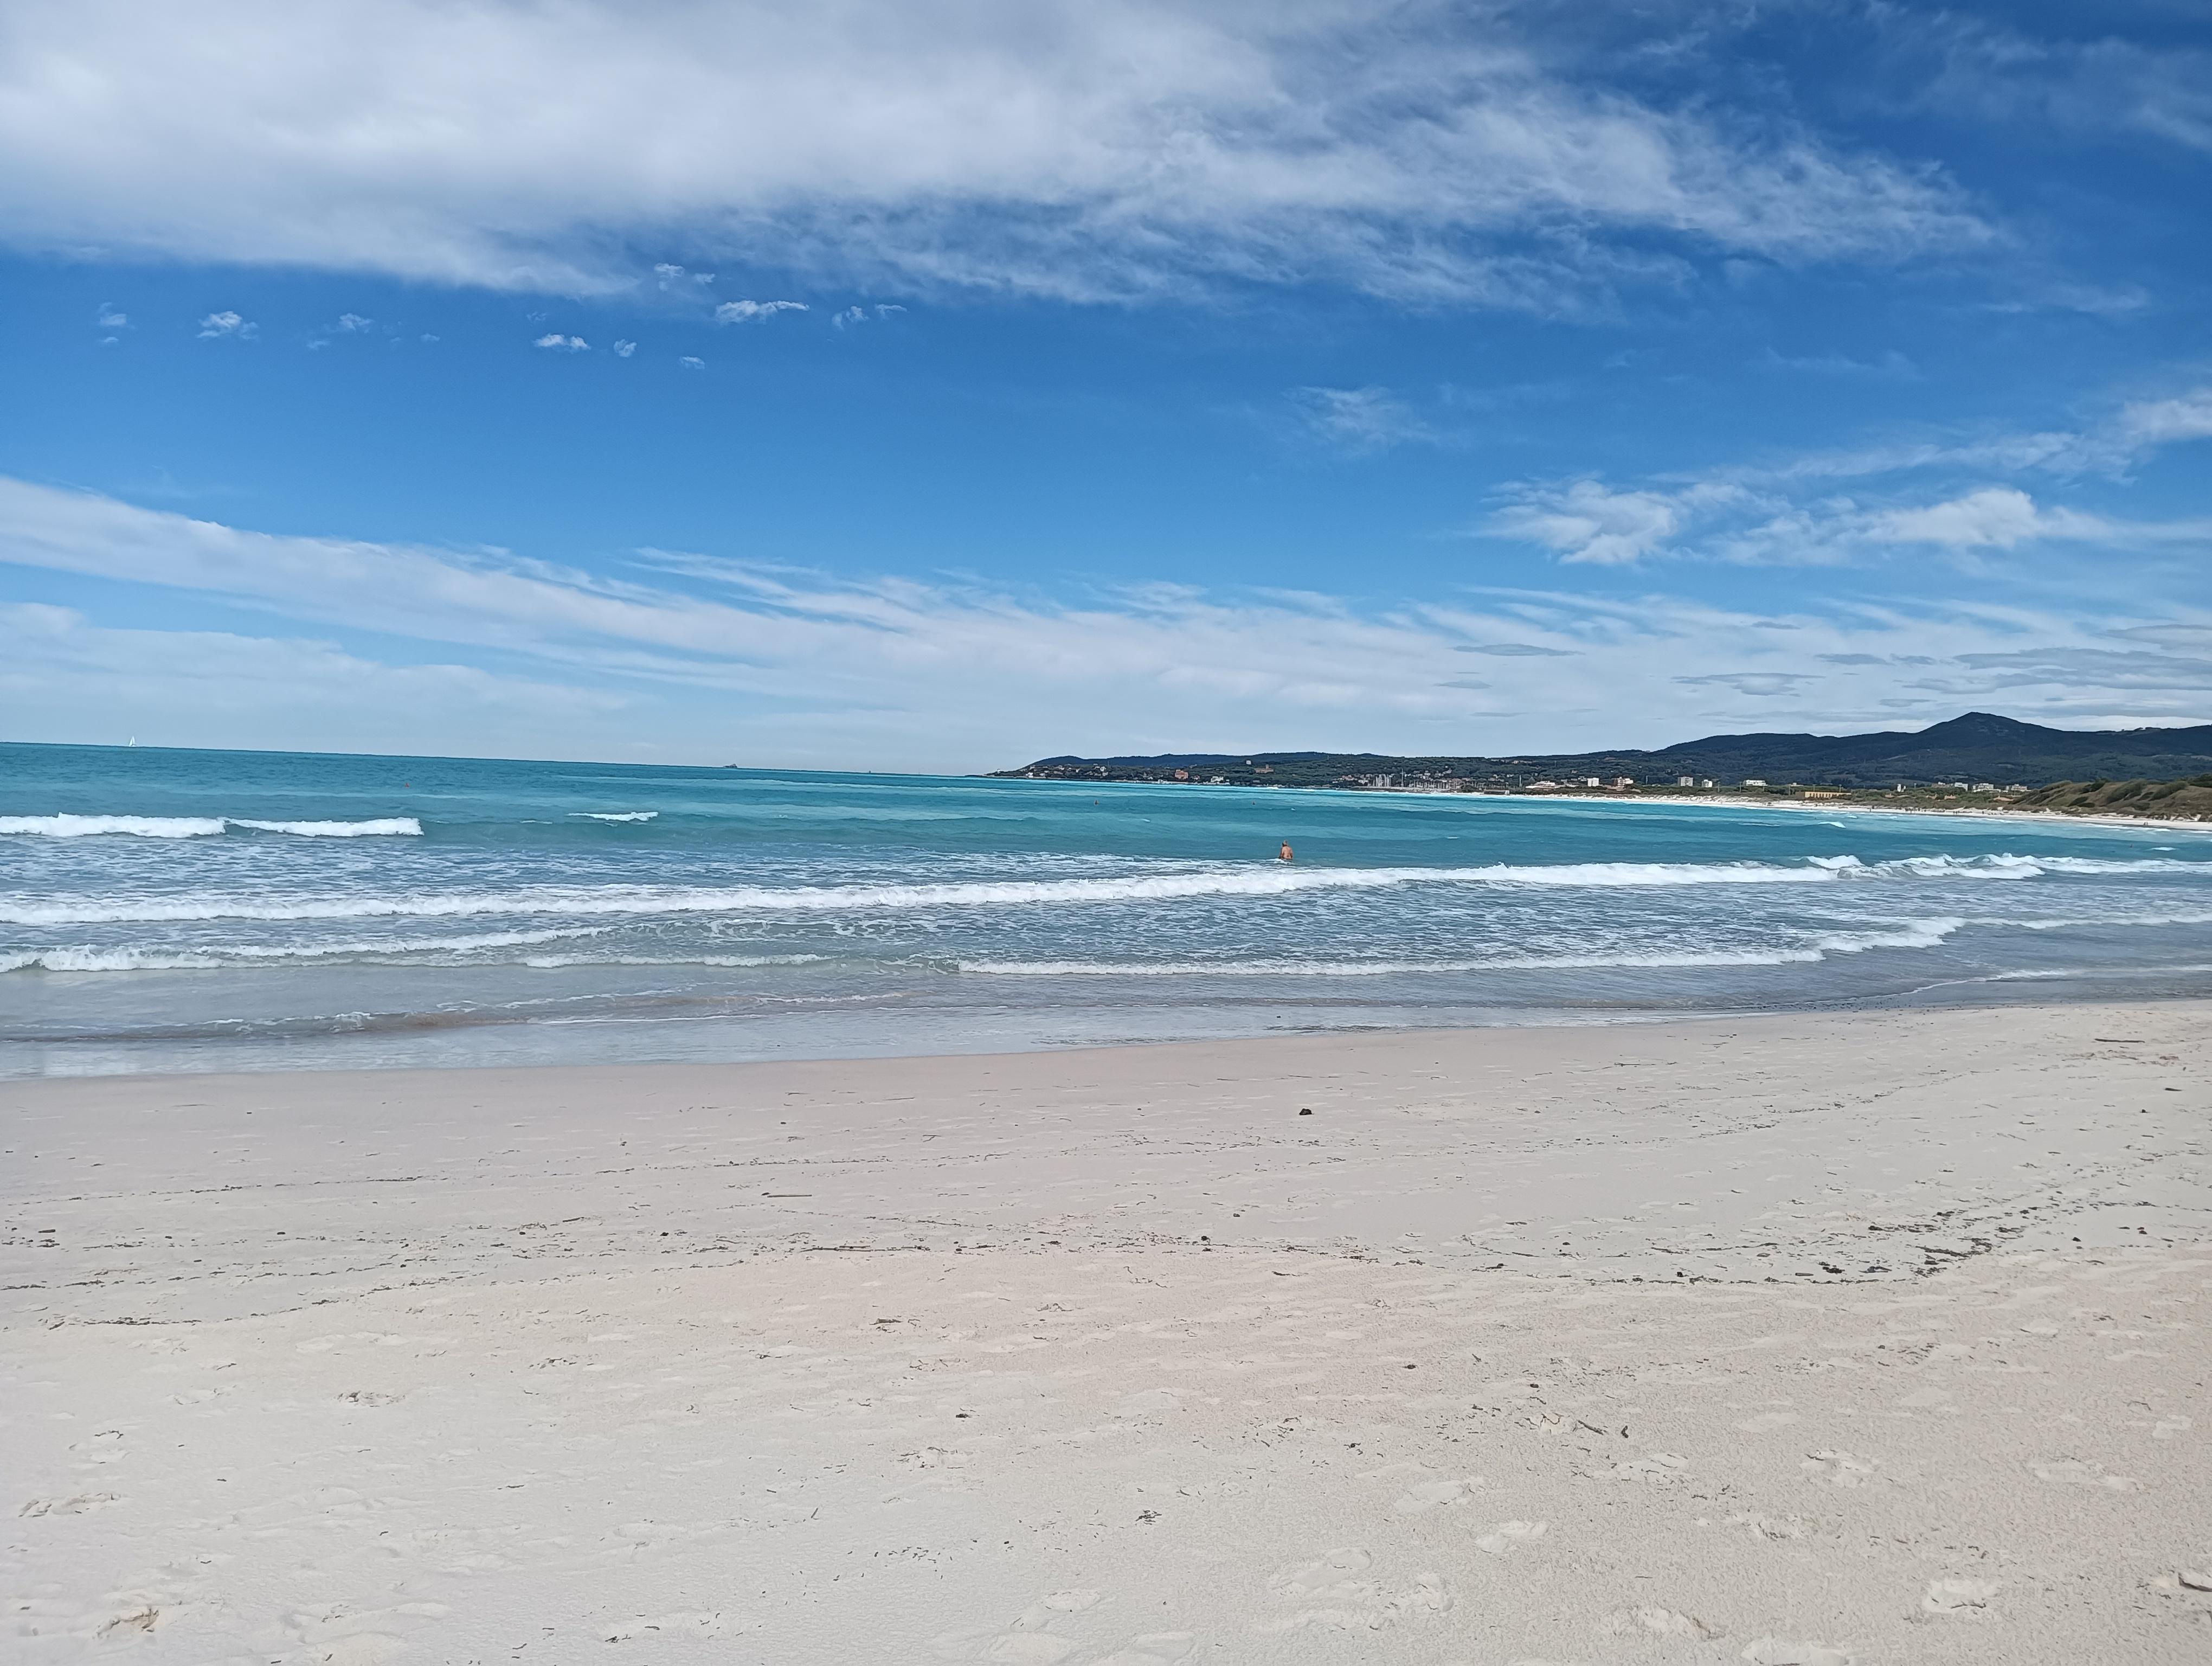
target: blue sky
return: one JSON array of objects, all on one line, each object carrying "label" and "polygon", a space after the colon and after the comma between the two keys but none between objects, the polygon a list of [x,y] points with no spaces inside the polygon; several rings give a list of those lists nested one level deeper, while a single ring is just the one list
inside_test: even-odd
[{"label": "blue sky", "polygon": [[1940,8],[1787,0],[1710,5],[1031,4],[143,6],[27,0],[0,22],[0,332],[12,397],[0,409],[0,734],[23,739],[967,770],[1054,752],[1306,747],[1476,752],[1667,742],[1722,730],[1914,727],[1977,707],[2074,727],[2212,721],[2211,12],[2197,0]]}]

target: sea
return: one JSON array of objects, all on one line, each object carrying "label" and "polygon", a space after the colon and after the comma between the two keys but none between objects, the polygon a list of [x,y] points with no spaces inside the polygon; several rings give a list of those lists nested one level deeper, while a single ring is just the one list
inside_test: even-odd
[{"label": "sea", "polygon": [[898,775],[32,745],[0,745],[0,1076],[915,1055],[1345,1030],[1567,1023],[1922,1004],[2133,999],[2212,994],[2212,828],[1692,803],[1066,782]]}]

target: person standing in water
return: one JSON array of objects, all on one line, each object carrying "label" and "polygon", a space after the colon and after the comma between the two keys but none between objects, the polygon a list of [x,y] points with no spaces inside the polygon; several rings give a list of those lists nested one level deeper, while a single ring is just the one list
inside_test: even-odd
[{"label": "person standing in water", "polygon": [[1281,843],[1279,853],[1279,860],[1287,864],[1294,860],[1292,847],[1286,839]]}]

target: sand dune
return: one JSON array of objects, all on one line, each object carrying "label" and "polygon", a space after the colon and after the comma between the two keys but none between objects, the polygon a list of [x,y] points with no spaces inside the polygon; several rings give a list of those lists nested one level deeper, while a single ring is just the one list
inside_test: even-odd
[{"label": "sand dune", "polygon": [[715,1067],[127,1079],[6,1087],[10,1658],[212,1662],[2162,1662],[2212,1658],[2210,1007],[2182,1003],[1262,1041],[999,1057]]}]

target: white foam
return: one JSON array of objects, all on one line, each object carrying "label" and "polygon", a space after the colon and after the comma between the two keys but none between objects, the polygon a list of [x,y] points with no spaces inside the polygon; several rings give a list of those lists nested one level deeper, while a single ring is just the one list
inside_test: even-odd
[{"label": "white foam", "polygon": [[175,839],[218,836],[223,831],[224,821],[219,818],[174,818],[58,814],[45,816],[0,816],[0,835],[26,835],[59,838],[121,835],[149,838]]},{"label": "white foam", "polygon": [[1867,864],[1854,856],[1822,857],[1788,865],[1745,861],[1708,864],[1605,863],[1433,868],[1294,868],[1273,863],[1089,878],[774,887],[545,887],[491,892],[259,899],[204,895],[128,901],[0,904],[0,922],[30,925],[234,919],[282,921],[390,917],[460,917],[516,914],[580,916],[821,912],[1169,901],[1212,897],[1280,897],[1313,891],[1387,890],[1429,885],[1588,888],[1856,883],[1910,879],[2033,879],[2046,873],[2187,873],[2212,879],[2212,863],[2154,859],[2115,861],[2005,855],[1972,858],[1925,857]]},{"label": "white foam", "polygon": [[280,945],[237,944],[210,945],[188,950],[158,945],[97,948],[87,945],[46,948],[0,957],[0,973],[19,970],[90,971],[232,968],[276,962],[381,958],[532,945],[597,934],[602,927],[574,927],[443,938],[398,938]]},{"label": "white foam", "polygon": [[234,964],[208,956],[162,950],[126,948],[99,949],[87,947],[46,949],[29,953],[0,956],[0,973],[29,970],[60,972],[98,972],[152,970],[211,969]]},{"label": "white foam", "polygon": [[1005,961],[963,960],[955,964],[961,972],[1005,976],[1049,977],[1059,976],[1160,977],[1188,976],[1343,977],[1471,973],[1521,970],[1586,970],[1779,964],[1816,962],[1825,958],[1817,949],[1694,952],[1610,952],[1584,956],[1514,957],[1427,960],[1334,960],[1256,959],[1230,961],[1114,962],[1061,960]]},{"label": "white foam", "polygon": [[569,812],[572,818],[593,819],[608,823],[643,823],[656,818],[659,812],[656,811],[617,812]]},{"label": "white foam", "polygon": [[177,839],[219,836],[230,827],[311,837],[421,836],[422,830],[416,818],[392,818],[359,821],[279,821],[210,817],[96,816],[64,813],[52,815],[0,817],[0,835],[22,835],[62,838],[106,836],[127,836],[149,838]]},{"label": "white foam", "polygon": [[419,820],[414,818],[391,818],[355,821],[274,821],[228,818],[229,826],[309,837],[420,836],[423,831]]},{"label": "white foam", "polygon": [[1290,976],[1339,977],[1475,972],[1520,970],[1603,970],[1612,968],[1678,968],[1776,965],[1819,963],[1832,954],[1852,954],[1881,948],[1926,948],[1937,946],[1966,923],[1963,919],[1942,918],[1898,923],[1885,930],[1825,935],[1810,946],[1733,950],[1618,951],[1554,956],[1518,956],[1427,960],[1301,960],[1278,958],[1214,962],[963,961],[956,963],[960,971],[1010,976]]}]

